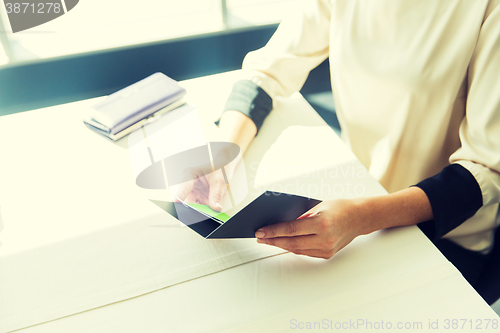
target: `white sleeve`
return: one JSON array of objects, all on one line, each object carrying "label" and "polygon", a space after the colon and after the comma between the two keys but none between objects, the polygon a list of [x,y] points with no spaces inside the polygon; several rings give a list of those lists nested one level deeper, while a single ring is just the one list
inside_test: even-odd
[{"label": "white sleeve", "polygon": [[450,163],[457,163],[469,170],[476,179],[481,189],[483,200],[483,207],[500,203],[500,1],[492,1],[489,5],[480,31],[475,49],[471,59],[468,71],[468,91],[465,117],[460,126],[460,133],[461,147],[450,158]]},{"label": "white sleeve", "polygon": [[258,85],[272,97],[279,96],[288,96],[301,89],[309,73],[313,69],[328,57],[329,47],[330,13],[330,2],[326,0],[305,0],[299,10],[283,19],[277,30],[268,43],[263,48],[249,53],[244,59],[243,66],[244,78],[250,80]]}]

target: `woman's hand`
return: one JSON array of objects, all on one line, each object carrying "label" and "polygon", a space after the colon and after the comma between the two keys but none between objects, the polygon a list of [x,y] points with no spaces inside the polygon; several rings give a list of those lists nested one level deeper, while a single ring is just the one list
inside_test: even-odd
[{"label": "woman's hand", "polygon": [[217,170],[214,172],[207,173],[200,169],[191,169],[189,178],[190,180],[177,186],[175,190],[176,194],[176,202],[183,201],[189,203],[196,203],[208,205],[212,210],[220,212],[222,211],[222,199],[227,192],[227,188],[222,169]]},{"label": "woman's hand", "polygon": [[255,235],[258,242],[276,246],[297,254],[328,259],[352,241],[357,236],[378,230],[398,226],[408,226],[433,219],[433,212],[429,201],[425,193],[419,187],[411,187],[395,193],[376,197],[351,199],[342,199],[322,202],[294,221],[285,222],[264,227],[258,230]]},{"label": "woman's hand", "polygon": [[362,227],[365,222],[365,218],[362,211],[355,200],[343,199],[323,202],[319,204],[297,219],[297,220],[285,222],[261,228],[256,232],[257,242],[277,246],[293,253],[303,255],[328,259],[348,244],[356,237],[362,233]]},{"label": "woman's hand", "polygon": [[[212,210],[219,211],[223,211],[222,199],[227,192],[226,180],[228,183],[232,177],[239,160],[232,163],[228,160],[229,165],[224,168],[225,178],[221,168],[213,173],[210,165],[187,171],[185,176],[186,182],[176,186],[172,191],[176,197],[176,201],[184,201],[190,203],[199,203],[209,205]],[[242,113],[237,111],[225,111],[221,117],[219,127],[222,141],[235,143],[241,148],[241,157],[245,152],[256,134],[257,130],[255,125],[251,119]]]}]

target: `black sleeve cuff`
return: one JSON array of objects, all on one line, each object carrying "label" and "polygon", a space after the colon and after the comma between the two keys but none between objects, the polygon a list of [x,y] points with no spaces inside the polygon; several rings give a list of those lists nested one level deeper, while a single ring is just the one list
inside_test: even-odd
[{"label": "black sleeve cuff", "polygon": [[434,216],[434,220],[423,222],[418,225],[420,228],[431,240],[436,241],[474,215],[483,204],[482,199],[482,193],[480,187],[475,178],[467,169],[458,164],[451,164],[443,169],[441,172],[434,176],[426,179],[415,185],[423,190],[426,194],[430,202]]},{"label": "black sleeve cuff", "polygon": [[230,110],[238,111],[248,116],[255,124],[257,128],[257,134],[260,129],[265,119],[272,109],[273,105],[272,98],[259,86],[253,82],[248,80],[243,80],[235,83],[231,93],[224,107],[224,112]]}]

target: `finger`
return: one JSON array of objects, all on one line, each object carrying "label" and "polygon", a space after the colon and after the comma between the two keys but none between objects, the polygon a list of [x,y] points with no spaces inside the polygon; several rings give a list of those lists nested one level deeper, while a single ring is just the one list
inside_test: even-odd
[{"label": "finger", "polygon": [[256,231],[255,237],[260,238],[288,237],[295,236],[316,234],[315,223],[311,223],[314,221],[314,218],[303,218],[303,219],[285,222],[280,223],[263,227]]},{"label": "finger", "polygon": [[325,259],[329,259],[334,256],[336,252],[333,250],[324,250],[313,249],[309,250],[303,250],[289,251],[291,252],[298,255],[302,255],[312,257],[320,258]]},{"label": "finger", "polygon": [[[337,251],[333,249],[301,249],[288,246],[289,244],[283,246],[279,246],[279,242],[274,242],[280,238],[275,238],[273,239],[258,239],[257,242],[260,243],[279,247],[285,250],[298,255],[302,255],[319,258],[326,259],[330,259]],[[303,237],[310,237],[308,236],[300,236]]]},{"label": "finger", "polygon": [[194,180],[191,180],[179,185],[174,189],[175,197],[175,201],[178,202],[182,200],[183,202],[191,192],[194,186]]},{"label": "finger", "polygon": [[306,214],[305,214],[298,217],[297,219],[302,219],[310,217],[312,214],[310,213]]},{"label": "finger", "polygon": [[199,191],[193,190],[186,198],[184,201],[186,203],[199,204],[208,205],[208,197],[205,196],[199,193]]},{"label": "finger", "polygon": [[256,242],[270,245],[279,247],[291,252],[301,251],[308,250],[313,250],[328,251],[332,249],[336,251],[337,240],[333,237],[327,238],[322,237],[318,235],[307,235],[303,236],[287,237],[283,237],[264,239],[258,239]]},{"label": "finger", "polygon": [[308,212],[306,213],[305,213],[297,218],[297,219],[301,219],[313,217],[317,216],[321,213],[319,212]]},{"label": "finger", "polygon": [[198,178],[191,192],[190,196],[191,196],[197,200],[193,202],[208,205],[209,203],[209,189],[210,187],[206,181],[202,181],[206,178],[204,177],[200,178]]},{"label": "finger", "polygon": [[227,190],[226,184],[223,177],[214,176],[210,183],[209,196],[209,204],[210,208],[218,212],[222,211],[222,199],[225,194]]},{"label": "finger", "polygon": [[301,219],[309,217],[312,217],[320,214],[320,211],[322,203],[319,203],[319,204],[313,207],[307,211],[299,217],[296,219]]},{"label": "finger", "polygon": [[323,246],[319,242],[319,237],[316,235],[306,235],[304,236],[286,237],[282,237],[266,239],[258,239],[257,242],[260,243],[274,246],[279,247],[288,251],[293,252],[301,250],[319,249]]}]

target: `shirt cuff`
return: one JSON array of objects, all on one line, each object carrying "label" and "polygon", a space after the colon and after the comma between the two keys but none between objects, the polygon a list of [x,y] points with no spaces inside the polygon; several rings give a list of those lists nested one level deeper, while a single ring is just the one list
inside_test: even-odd
[{"label": "shirt cuff", "polygon": [[224,111],[233,110],[241,112],[250,118],[255,124],[257,128],[257,134],[260,129],[265,119],[272,109],[273,105],[272,99],[262,88],[252,81],[246,80],[242,80],[235,83],[231,93],[224,107]]},{"label": "shirt cuff", "polygon": [[465,168],[458,164],[451,164],[443,169],[441,172],[434,176],[426,179],[415,185],[423,190],[429,199],[433,212],[434,220],[424,222],[417,224],[420,228],[431,240],[436,241],[446,234],[460,225],[475,214],[483,204],[482,193],[479,185],[474,176]]}]

